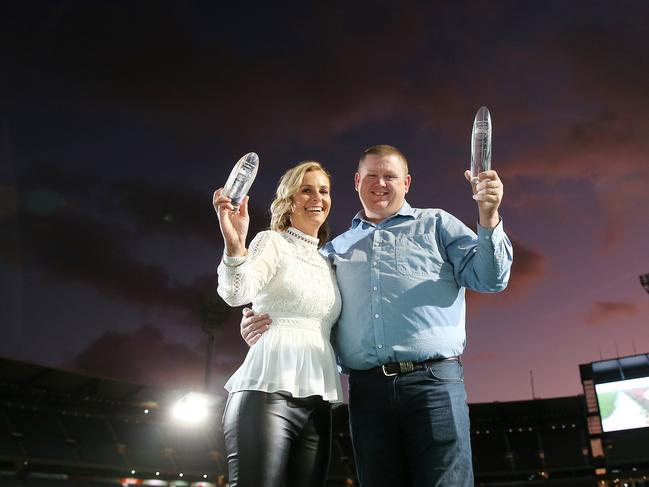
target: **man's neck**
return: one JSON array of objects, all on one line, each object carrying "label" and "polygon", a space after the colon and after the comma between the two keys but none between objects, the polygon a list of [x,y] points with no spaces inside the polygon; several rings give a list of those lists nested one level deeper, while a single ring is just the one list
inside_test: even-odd
[{"label": "man's neck", "polygon": [[375,218],[367,216],[367,215],[364,211],[363,215],[364,219],[376,225],[380,224],[383,221],[395,215],[397,213],[388,216],[386,217],[375,217]]}]

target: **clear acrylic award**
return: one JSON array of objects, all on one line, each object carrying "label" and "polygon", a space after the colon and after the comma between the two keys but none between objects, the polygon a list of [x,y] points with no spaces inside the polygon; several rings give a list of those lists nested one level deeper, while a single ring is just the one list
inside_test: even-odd
[{"label": "clear acrylic award", "polygon": [[473,185],[477,183],[479,173],[491,169],[491,158],[492,148],[491,144],[492,134],[492,124],[489,110],[486,106],[482,106],[478,111],[474,120],[471,138],[471,177]]},{"label": "clear acrylic award", "polygon": [[247,194],[257,174],[259,163],[259,158],[256,153],[250,152],[243,156],[236,164],[232,170],[224,187],[223,194],[231,199],[231,204],[237,209],[243,199]]}]

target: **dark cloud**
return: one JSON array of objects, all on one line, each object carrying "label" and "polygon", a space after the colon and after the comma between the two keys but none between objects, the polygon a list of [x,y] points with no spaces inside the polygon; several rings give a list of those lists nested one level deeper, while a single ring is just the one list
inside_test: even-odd
[{"label": "dark cloud", "polygon": [[599,301],[594,303],[588,311],[585,318],[587,325],[592,326],[615,320],[619,320],[624,321],[625,317],[627,318],[635,316],[639,312],[637,305],[633,303],[624,301]]},{"label": "dark cloud", "polygon": [[[378,2],[369,7],[362,5],[296,7],[245,8],[169,3],[151,8],[148,4],[71,2],[53,5],[37,16],[21,11],[10,31],[21,39],[14,76],[23,93],[38,89],[43,75],[56,81],[48,90],[72,96],[79,91],[88,97],[152,112],[186,136],[207,131],[231,141],[271,139],[289,131],[291,137],[305,141],[319,140],[395,118],[397,122],[413,121],[440,131],[464,122],[464,114],[475,110],[475,97],[501,89],[502,72],[521,75],[514,65],[503,66],[505,57],[495,57],[496,49],[504,40],[499,32],[508,27],[522,41],[536,33],[534,16],[543,15],[543,10],[510,2],[486,9],[476,4],[457,5],[440,3],[399,9],[389,2]],[[475,93],[473,80],[479,74],[481,88]],[[457,58],[463,58],[465,68],[458,68]]]},{"label": "dark cloud", "polygon": [[[206,361],[207,337],[196,330],[190,337],[198,346],[191,346],[179,341],[173,330],[162,330],[154,324],[146,324],[131,332],[106,331],[81,351],[57,366],[91,375],[125,381],[173,388],[201,390],[204,384]],[[227,380],[241,364],[248,349],[239,334],[239,315],[230,317],[216,333],[212,362],[212,375],[211,390],[217,393],[224,393],[223,386]]]},{"label": "dark cloud", "polygon": [[[622,222],[621,226],[627,225],[625,214],[639,210],[644,203],[645,193],[642,182],[649,179],[649,166],[645,163],[649,145],[644,135],[649,129],[648,104],[645,87],[649,84],[649,57],[644,48],[645,26],[642,20],[649,11],[645,3],[629,3],[622,9],[613,9],[601,2],[567,22],[563,20],[539,38],[539,55],[528,59],[526,69],[536,63],[545,66],[546,75],[539,74],[546,86],[543,90],[542,105],[526,123],[519,123],[515,151],[503,161],[509,176],[524,184],[527,177],[547,184],[538,191],[540,206],[548,196],[555,199],[550,208],[559,215],[574,195],[571,191],[552,195],[551,187],[566,181],[584,181],[590,185],[589,190],[596,198],[607,226]],[[548,95],[548,89],[554,79],[561,82],[552,87],[552,96]],[[610,247],[611,233],[603,237]]]},{"label": "dark cloud", "polygon": [[514,258],[512,266],[512,270],[511,281],[517,289],[521,289],[527,286],[532,282],[540,278],[544,273],[547,261],[546,257],[540,252],[516,239],[512,239],[512,243],[514,250]]},{"label": "dark cloud", "polygon": [[[201,238],[219,243],[218,222],[211,204],[211,189],[201,191],[163,183],[154,178],[111,178],[107,175],[99,176],[93,169],[67,170],[57,166],[41,163],[25,170],[19,176],[16,190],[22,198],[22,210],[29,219],[31,214],[52,215],[63,209],[62,215],[79,215],[103,225],[110,231],[115,233],[115,240],[121,241],[126,230],[141,236],[159,234]],[[252,205],[250,209],[252,232],[265,225],[268,213]],[[9,217],[9,211],[2,211]]]},{"label": "dark cloud", "polygon": [[[290,129],[292,135],[313,139],[341,133],[394,116],[407,119],[415,115],[418,122],[441,130],[475,108],[475,96],[486,96],[488,103],[502,105],[501,124],[519,123],[533,113],[527,100],[531,88],[565,77],[564,71],[579,62],[576,72],[602,68],[601,60],[632,69],[619,60],[619,52],[632,48],[630,55],[642,61],[641,25],[632,20],[608,38],[616,42],[595,42],[611,28],[608,16],[584,15],[583,8],[550,2],[541,7],[509,1],[486,9],[480,2],[444,3],[398,8],[385,1],[367,5],[319,5],[281,8],[196,5],[167,2],[153,8],[146,3],[92,3],[72,1],[41,8],[38,16],[27,9],[16,13],[9,33],[20,37],[21,66],[29,66],[60,81],[60,87],[80,87],[93,96],[158,112],[162,117],[174,116],[179,130],[223,130],[231,137],[269,137]],[[28,79],[37,86],[40,78],[22,68],[13,75]],[[636,4],[632,6],[639,19],[647,7]]]},{"label": "dark cloud", "polygon": [[121,248],[114,245],[111,240],[115,235],[108,232],[100,226],[73,220],[58,220],[53,228],[48,222],[37,222],[29,233],[23,230],[22,243],[27,246],[15,263],[20,265],[23,270],[35,269],[60,283],[71,284],[79,284],[95,288],[110,298],[122,300],[134,305],[143,307],[182,308],[195,315],[199,315],[199,304],[200,289],[174,287],[165,271],[158,266],[142,264],[133,259]]},{"label": "dark cloud", "polygon": [[508,287],[502,292],[495,294],[491,294],[479,293],[468,290],[467,293],[469,297],[467,299],[469,310],[471,313],[478,307],[485,304],[496,305],[501,305],[529,292],[535,283],[542,278],[545,272],[547,263],[547,258],[539,251],[517,240],[512,238],[512,242],[514,255]]},{"label": "dark cloud", "polygon": [[160,330],[152,325],[145,325],[132,333],[122,333],[107,331],[64,366],[88,374],[131,382],[175,388],[189,388],[200,391],[203,384],[205,361],[204,354],[164,336]]},{"label": "dark cloud", "polygon": [[623,100],[638,106],[646,106],[645,88],[649,77],[649,58],[644,47],[644,40],[646,36],[646,26],[644,20],[649,10],[647,4],[640,2],[629,2],[622,8],[616,9],[607,8],[606,2],[602,2],[593,9],[589,9],[580,16],[577,29],[566,29],[553,40],[554,53],[568,58],[572,64],[575,84],[580,89],[580,94],[598,98],[606,104]]},{"label": "dark cloud", "polygon": [[[143,264],[128,253],[127,245],[135,240],[134,236],[117,228],[69,215],[59,215],[55,220],[36,218],[23,227],[21,236],[23,248],[20,263],[26,268],[35,268],[63,282],[77,283],[98,289],[106,296],[124,300],[137,306],[180,309],[188,313],[188,323],[220,323],[229,315],[229,308],[216,294],[216,275],[199,276],[190,284],[186,285],[176,282],[162,266]],[[2,255],[11,258],[12,254]]]},{"label": "dark cloud", "polygon": [[[111,185],[111,202],[114,206],[112,210],[121,212],[136,225],[137,232],[166,234],[185,237],[194,236],[206,239],[216,244],[221,245],[217,219],[211,204],[211,194],[208,195],[176,187],[162,187],[145,180],[129,180],[116,182]],[[251,218],[251,234],[266,226],[267,220],[267,212],[250,205],[249,210]]]},{"label": "dark cloud", "polygon": [[[202,321],[214,314],[225,316],[227,307],[216,295],[216,278],[215,274],[196,276],[190,284],[180,284],[165,266],[144,263],[132,250],[152,236],[167,235],[178,239],[178,245],[182,249],[182,240],[192,236],[206,240],[215,247],[214,255],[220,255],[222,245],[218,232],[218,223],[210,203],[211,197],[178,188],[164,187],[143,180],[113,182],[102,181],[93,174],[71,174],[57,169],[43,168],[20,179],[21,203],[13,206],[16,212],[3,215],[0,226],[6,234],[15,238],[4,238],[0,244],[0,258],[28,268],[36,268],[64,282],[78,283],[96,288],[109,297],[115,297],[140,306],[174,307],[183,309]],[[265,215],[251,206],[251,232],[257,232],[266,222]]]},{"label": "dark cloud", "polygon": [[[83,350],[62,364],[66,368],[89,374],[132,382],[176,388],[202,389],[204,383],[206,362],[207,337],[197,329],[191,334],[192,342],[198,343],[198,348],[178,341],[177,335],[171,330],[164,331],[152,324],[146,324],[131,332],[106,331]],[[222,387],[227,379],[240,365],[248,349],[239,335],[238,316],[229,318],[224,326],[216,332],[212,361],[212,390],[222,393]]]}]

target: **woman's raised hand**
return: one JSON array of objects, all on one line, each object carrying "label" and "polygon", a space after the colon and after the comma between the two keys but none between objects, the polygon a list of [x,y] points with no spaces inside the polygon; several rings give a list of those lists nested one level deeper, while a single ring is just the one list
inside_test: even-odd
[{"label": "woman's raised hand", "polygon": [[249,226],[248,201],[250,197],[246,196],[242,201],[237,211],[231,203],[231,199],[226,196],[222,195],[223,188],[219,188],[214,192],[213,199],[213,205],[218,217],[221,231],[225,242],[225,253],[229,256],[242,256],[246,254],[245,242]]}]

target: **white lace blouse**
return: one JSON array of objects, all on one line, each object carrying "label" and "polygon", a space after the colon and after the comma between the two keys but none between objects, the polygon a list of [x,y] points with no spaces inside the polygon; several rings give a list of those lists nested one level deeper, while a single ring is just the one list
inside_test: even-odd
[{"label": "white lace blouse", "polygon": [[341,298],[331,264],[317,251],[318,240],[291,227],[284,233],[269,231],[259,232],[251,243],[246,257],[224,257],[218,268],[218,293],[230,306],[238,306],[252,302],[255,313],[268,313],[273,321],[269,329],[249,350],[244,362],[224,386],[228,391],[255,390],[268,392],[287,391],[295,397],[318,395],[331,402],[342,402],[342,391],[334,353],[330,341],[330,332],[341,311]]}]

